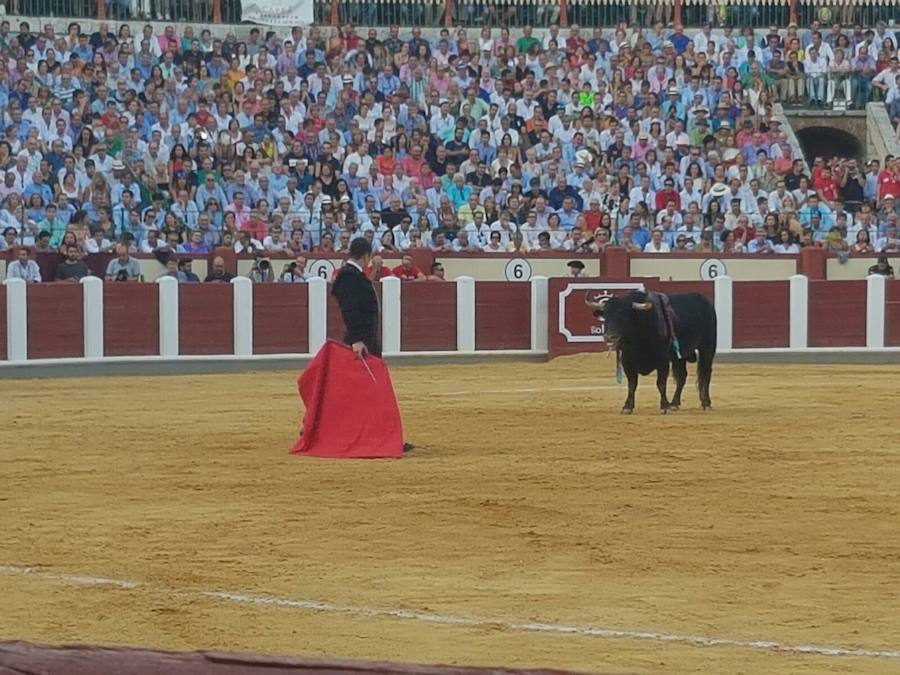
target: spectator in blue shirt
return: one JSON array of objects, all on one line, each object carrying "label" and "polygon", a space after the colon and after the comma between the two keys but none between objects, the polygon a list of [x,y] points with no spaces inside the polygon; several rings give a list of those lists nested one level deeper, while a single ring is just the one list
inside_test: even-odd
[{"label": "spectator in blue shirt", "polygon": [[684,29],[683,24],[675,24],[674,30],[676,31],[669,37],[669,39],[678,54],[683,54],[691,40],[688,36],[684,34]]},{"label": "spectator in blue shirt", "polygon": [[400,79],[393,72],[393,68],[389,65],[385,65],[383,72],[378,75],[378,82],[377,89],[379,93],[386,97],[392,95],[400,86]]},{"label": "spectator in blue shirt", "polygon": [[25,189],[23,195],[26,203],[30,203],[30,199],[32,195],[37,194],[41,197],[43,204],[49,204],[52,200],[53,193],[50,187],[44,181],[43,173],[36,169],[32,175],[31,183]]},{"label": "spectator in blue shirt", "polygon": [[473,190],[471,186],[465,184],[465,177],[460,173],[456,173],[453,179],[453,182],[447,190],[447,195],[457,210],[468,202],[468,198],[472,194]]}]

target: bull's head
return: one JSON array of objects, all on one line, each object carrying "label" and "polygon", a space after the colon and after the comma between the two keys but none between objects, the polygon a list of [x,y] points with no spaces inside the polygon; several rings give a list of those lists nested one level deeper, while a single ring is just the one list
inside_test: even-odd
[{"label": "bull's head", "polygon": [[595,313],[604,318],[605,324],[605,338],[612,348],[619,342],[627,342],[634,337],[638,329],[638,323],[643,316],[653,308],[645,292],[633,292],[627,296],[621,297],[606,295],[598,296],[592,299],[586,297],[585,302]]}]

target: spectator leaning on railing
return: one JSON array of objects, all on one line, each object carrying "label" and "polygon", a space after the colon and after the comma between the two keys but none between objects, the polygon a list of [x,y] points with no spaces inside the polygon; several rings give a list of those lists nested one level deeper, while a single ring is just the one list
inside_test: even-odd
[{"label": "spectator leaning on railing", "polygon": [[[354,28],[251,32],[247,41],[167,27],[158,35],[149,24],[133,36],[128,25],[87,35],[75,23],[61,36],[50,26],[35,34],[24,21],[15,35],[6,21],[0,23],[0,218],[2,250],[21,246],[72,254],[115,252],[104,277],[109,281],[140,279],[135,253],[152,253],[174,265],[169,272],[182,281],[194,279],[185,262],[225,246],[255,259],[251,276],[255,281],[303,281],[305,253],[341,254],[356,237],[368,238],[376,253],[408,253],[413,250],[540,254],[544,251],[598,252],[612,244],[656,253],[705,252],[790,253],[807,244],[858,253],[895,245],[900,168],[895,158],[862,167],[852,160],[815,158],[810,176],[773,113],[773,103],[863,106],[872,99],[884,100],[894,121],[900,119],[896,36],[891,29],[797,28],[711,32],[709,25],[691,36],[682,26],[608,30],[553,27],[542,40],[528,26],[518,35],[483,27],[476,38],[463,28],[427,39],[419,28],[357,34]],[[409,280],[428,276],[403,264],[391,272]],[[224,259],[215,258],[211,281],[225,280]]]}]

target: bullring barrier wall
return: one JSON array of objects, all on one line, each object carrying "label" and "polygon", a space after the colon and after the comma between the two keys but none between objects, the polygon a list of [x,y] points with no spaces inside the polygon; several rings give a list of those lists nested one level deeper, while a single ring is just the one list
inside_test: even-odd
[{"label": "bullring barrier wall", "polygon": [[[386,356],[431,357],[513,356],[542,358],[605,349],[602,320],[596,320],[583,304],[585,293],[624,293],[636,288],[671,293],[694,291],[706,295],[715,305],[719,322],[718,352],[729,354],[772,352],[804,353],[819,350],[861,350],[878,354],[900,350],[900,282],[874,275],[861,280],[825,281],[794,274],[789,280],[737,282],[724,275],[711,282],[682,282],[648,278],[533,278],[527,283],[479,281],[464,276],[452,282],[403,282],[391,276],[376,285],[382,308],[381,333]],[[305,284],[255,284],[240,276],[228,284],[180,284],[169,276],[151,284],[105,282],[89,276],[77,284],[29,284],[17,279],[6,280],[0,298],[0,375],[9,366],[123,362],[173,362],[208,359],[248,362],[310,356],[329,338],[340,339],[344,329],[327,281],[316,278]]]}]

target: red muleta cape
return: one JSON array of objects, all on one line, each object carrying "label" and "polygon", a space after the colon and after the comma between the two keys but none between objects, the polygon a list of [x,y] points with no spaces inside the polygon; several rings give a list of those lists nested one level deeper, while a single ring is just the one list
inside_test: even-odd
[{"label": "red muleta cape", "polygon": [[291,450],[291,454],[341,458],[400,458],[403,454],[403,433],[399,409],[387,366],[382,359],[368,355],[364,362],[355,355],[350,347],[333,341],[327,341],[298,379],[299,393],[305,407],[302,434]]}]

